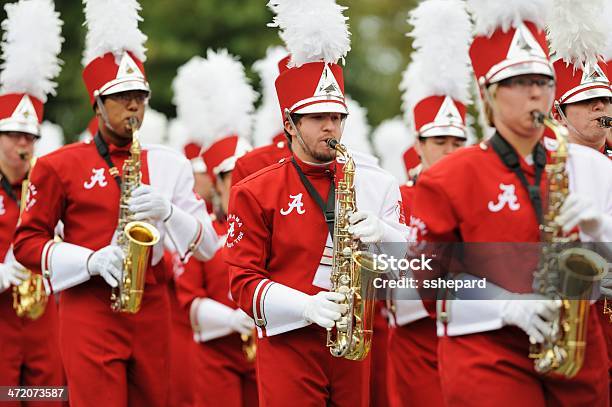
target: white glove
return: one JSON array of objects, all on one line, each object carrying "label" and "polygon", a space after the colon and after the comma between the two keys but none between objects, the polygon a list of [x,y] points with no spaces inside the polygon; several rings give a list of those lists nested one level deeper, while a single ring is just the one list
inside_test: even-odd
[{"label": "white glove", "polygon": [[350,225],[348,231],[363,242],[366,243],[374,243],[379,242],[382,240],[384,233],[384,225],[377,216],[370,212],[366,211],[353,212],[349,217],[349,221]]},{"label": "white glove", "polygon": [[114,288],[118,286],[118,282],[121,278],[123,266],[124,252],[117,246],[109,245],[91,254],[87,262],[87,270],[90,275],[100,275],[110,286]]},{"label": "white glove", "polygon": [[545,299],[543,296],[526,294],[524,295],[516,295],[514,299],[506,300],[502,308],[502,320],[505,325],[512,325],[517,326],[529,335],[531,341],[537,343],[542,343],[544,339],[550,337],[552,329],[551,322],[559,317],[560,302],[555,300]]},{"label": "white glove", "polygon": [[240,309],[235,309],[231,315],[229,320],[229,324],[232,330],[244,335],[251,335],[255,326],[253,320],[250,316]]},{"label": "white glove", "polygon": [[303,311],[303,316],[307,321],[318,325],[325,328],[331,328],[334,326],[334,322],[340,319],[341,315],[347,312],[347,306],[344,304],[338,304],[337,302],[345,300],[345,295],[340,293],[321,291],[315,295],[309,296]]},{"label": "white glove", "polygon": [[163,196],[152,187],[149,185],[143,184],[132,191],[130,199],[128,203],[130,211],[134,212],[133,220],[139,221],[146,220],[153,222],[164,221],[170,217],[172,208],[170,201]]},{"label": "white glove", "polygon": [[9,288],[12,285],[17,286],[21,284],[22,282],[28,278],[28,274],[25,268],[18,263],[0,263],[0,292],[2,292]]},{"label": "white glove", "polygon": [[610,265],[609,269],[610,271],[602,278],[600,286],[600,290],[601,294],[609,299],[612,299],[612,265]]},{"label": "white glove", "polygon": [[562,226],[563,231],[566,233],[570,232],[574,227],[579,226],[583,233],[597,240],[603,229],[603,214],[597,210],[593,200],[589,197],[573,193],[570,193],[561,208],[560,213],[555,219],[555,222]]}]

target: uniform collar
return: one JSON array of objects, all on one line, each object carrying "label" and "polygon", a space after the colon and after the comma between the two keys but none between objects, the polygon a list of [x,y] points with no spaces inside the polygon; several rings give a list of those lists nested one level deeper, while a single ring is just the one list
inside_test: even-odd
[{"label": "uniform collar", "polygon": [[301,160],[293,153],[293,158],[305,175],[326,175],[333,174],[335,167],[335,160],[328,163],[323,164],[319,164],[309,163]]},{"label": "uniform collar", "polygon": [[128,144],[124,146],[117,146],[111,143],[108,143],[108,146],[109,154],[112,155],[123,153],[129,153],[130,147],[131,147],[131,143]]},{"label": "uniform collar", "polygon": [[129,153],[130,148],[132,143],[131,142],[124,146],[117,146],[109,142],[104,138],[100,132],[98,132],[100,138],[106,145],[108,149],[109,154],[112,155],[124,153]]}]

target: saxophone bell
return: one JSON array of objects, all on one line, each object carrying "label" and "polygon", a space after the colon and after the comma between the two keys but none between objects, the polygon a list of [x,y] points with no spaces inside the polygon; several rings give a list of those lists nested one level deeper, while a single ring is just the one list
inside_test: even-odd
[{"label": "saxophone bell", "polygon": [[606,116],[602,116],[597,119],[600,128],[612,128],[612,117]]}]

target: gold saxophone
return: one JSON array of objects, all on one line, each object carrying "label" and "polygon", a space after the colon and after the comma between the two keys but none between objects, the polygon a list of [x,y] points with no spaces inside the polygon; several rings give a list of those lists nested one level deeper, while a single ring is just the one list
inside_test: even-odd
[{"label": "gold saxophone", "polygon": [[[26,270],[28,277],[18,286],[13,286],[13,307],[18,317],[26,317],[33,320],[38,319],[45,311],[48,299],[43,282],[43,277],[39,274],[33,273],[29,270]],[[21,184],[20,214],[25,209],[30,181],[29,176]],[[28,152],[19,152],[20,158],[25,161],[28,157]],[[30,175],[36,161],[34,156],[30,161],[30,168],[29,173]]]},{"label": "gold saxophone", "polygon": [[118,234],[117,244],[121,247],[124,253],[124,259],[122,277],[117,288],[113,288],[111,296],[111,309],[117,312],[136,313],[140,310],[145,282],[145,274],[148,267],[151,248],[159,241],[160,235],[158,230],[151,224],[140,221],[131,221],[132,213],[129,209],[128,202],[134,189],[141,185],[141,148],[138,136],[139,120],[135,117],[131,117],[129,123],[132,133],[132,143],[130,149],[130,157],[124,161],[122,169],[119,215],[117,230]]},{"label": "gold saxophone", "polygon": [[257,334],[255,328],[251,334],[252,335],[241,334],[242,345],[242,349],[245,356],[248,362],[254,362],[256,355],[257,347],[256,336]]},{"label": "gold saxophone", "polygon": [[355,167],[354,160],[344,145],[333,139],[326,141],[330,148],[335,150],[337,155],[345,160],[343,177],[338,183],[335,191],[336,197],[335,219],[333,241],[333,255],[331,277],[331,291],[344,294],[347,298],[341,303],[347,305],[347,312],[336,322],[334,327],[327,330],[327,346],[333,356],[359,361],[365,359],[371,347],[375,301],[374,296],[375,292],[372,282],[375,273],[380,273],[385,271],[376,269],[374,259],[370,252],[361,251],[361,243],[348,232],[350,214],[357,210],[354,185]]},{"label": "gold saxophone", "polygon": [[541,344],[532,344],[529,357],[534,359],[534,367],[537,372],[543,374],[552,372],[570,378],[576,375],[583,365],[586,341],[589,309],[594,283],[601,279],[607,271],[607,262],[595,252],[581,248],[563,249],[566,244],[576,241],[579,237],[575,233],[569,236],[564,236],[561,226],[554,221],[569,193],[566,163],[568,156],[567,129],[554,120],[539,112],[533,112],[535,125],[545,125],[555,133],[559,147],[552,154],[551,162],[546,165],[546,172],[549,185],[548,203],[541,227],[543,246],[538,269],[534,274],[534,287],[536,291],[552,299],[561,301],[559,318],[552,322],[552,334]]}]

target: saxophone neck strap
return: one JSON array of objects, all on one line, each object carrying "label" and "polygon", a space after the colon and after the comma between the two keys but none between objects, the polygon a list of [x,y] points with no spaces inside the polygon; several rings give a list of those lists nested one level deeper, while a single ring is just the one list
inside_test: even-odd
[{"label": "saxophone neck strap", "polygon": [[0,169],[0,184],[2,188],[8,196],[10,198],[16,202],[19,207],[19,203],[20,204],[18,199],[13,189],[13,188],[8,179]]},{"label": "saxophone neck strap", "polygon": [[541,225],[542,219],[542,199],[540,191],[541,178],[546,164],[546,153],[541,143],[537,143],[532,153],[535,167],[535,176],[534,184],[530,184],[520,166],[520,160],[514,148],[497,132],[490,140],[490,144],[494,150],[506,167],[516,174],[522,185],[528,193],[530,201],[535,212],[537,220]]},{"label": "saxophone neck strap", "polygon": [[310,195],[321,209],[331,237],[333,240],[334,233],[335,211],[335,187],[333,181],[328,193],[327,200],[325,203],[310,181],[303,172],[293,157],[292,158],[292,163],[296,170],[304,186]]},{"label": "saxophone neck strap", "polygon": [[110,157],[109,149],[107,144],[102,137],[99,130],[94,138],[94,142],[98,153],[104,160],[109,168],[109,172],[113,177],[120,189],[121,187],[121,179],[118,170],[112,161]]}]

